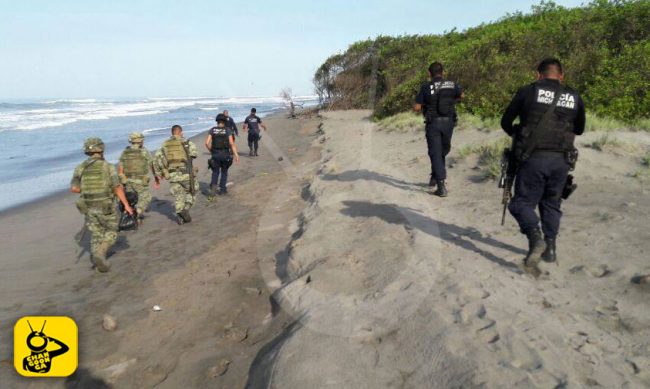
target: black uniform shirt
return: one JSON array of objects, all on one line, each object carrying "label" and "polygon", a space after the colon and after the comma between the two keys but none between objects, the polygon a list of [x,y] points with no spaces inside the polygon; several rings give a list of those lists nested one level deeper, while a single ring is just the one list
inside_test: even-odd
[{"label": "black uniform shirt", "polygon": [[462,96],[462,87],[458,84],[452,81],[444,80],[443,77],[436,76],[429,82],[422,84],[418,93],[416,96],[415,102],[424,106],[423,109],[423,114],[426,114],[429,105],[432,105],[435,101],[434,97],[437,89],[437,93],[448,94],[450,98],[452,98],[454,102]]},{"label": "black uniform shirt", "polygon": [[258,134],[260,133],[259,124],[263,122],[262,121],[256,114],[251,113],[245,120],[245,122],[248,126],[249,131],[254,134]]},{"label": "black uniform shirt", "polygon": [[229,143],[227,148],[221,149],[216,148],[215,141],[215,136],[223,134],[226,138],[226,142],[228,143],[232,134],[229,128],[225,127],[221,128],[217,127],[212,127],[209,132],[212,137],[212,153],[215,154],[221,152],[230,152],[230,147]]},{"label": "black uniform shirt", "polygon": [[[536,105],[548,105],[552,104],[554,96],[551,92],[556,89],[560,84],[558,80],[544,79],[523,87],[518,90],[505,112],[501,121],[501,126],[508,135],[513,136],[515,131],[513,125],[514,120],[519,116],[521,128],[527,126],[529,113],[534,109],[540,109]],[[568,87],[564,87],[564,93],[560,98],[556,112],[561,115],[568,117],[569,121],[573,123],[573,131],[576,135],[580,135],[584,132],[586,119],[584,102],[576,91]]]},{"label": "black uniform shirt", "polygon": [[237,136],[239,136],[238,131],[238,129],[234,120],[232,117],[228,117],[228,118],[225,123],[225,127],[227,128],[233,133]]}]

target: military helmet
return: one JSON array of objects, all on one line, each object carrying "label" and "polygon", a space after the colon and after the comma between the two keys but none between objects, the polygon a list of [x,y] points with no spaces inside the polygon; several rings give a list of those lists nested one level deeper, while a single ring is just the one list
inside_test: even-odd
[{"label": "military helmet", "polygon": [[105,148],[105,146],[103,142],[100,138],[96,137],[89,137],[91,138],[87,138],[84,142],[84,146],[83,148],[85,153],[92,153],[103,152]]},{"label": "military helmet", "polygon": [[217,115],[215,120],[217,121],[215,122],[223,122],[225,123],[227,121],[227,117],[223,114],[221,113]]},{"label": "military helmet", "polygon": [[128,138],[130,143],[140,143],[144,141],[144,137],[143,133],[139,132],[133,132],[129,134],[129,138]]}]

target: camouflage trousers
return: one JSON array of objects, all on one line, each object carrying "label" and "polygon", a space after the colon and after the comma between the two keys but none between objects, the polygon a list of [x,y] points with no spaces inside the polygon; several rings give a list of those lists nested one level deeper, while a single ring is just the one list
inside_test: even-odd
[{"label": "camouflage trousers", "polygon": [[196,194],[199,190],[199,184],[197,179],[194,180],[195,195],[190,194],[190,183],[189,178],[184,181],[176,181],[170,182],[170,193],[174,196],[175,202],[175,212],[178,213],[186,209],[188,210],[192,207],[196,200]]},{"label": "camouflage trousers", "polygon": [[118,235],[118,229],[119,219],[118,214],[114,211],[110,214],[106,214],[101,210],[90,209],[85,215],[85,225],[87,229],[91,234],[91,254],[95,257],[105,258],[107,250],[116,242]]},{"label": "camouflage trousers", "polygon": [[136,206],[138,215],[142,215],[144,211],[148,208],[152,200],[152,195],[150,186],[148,180],[132,179],[128,179],[125,185],[125,191],[131,191],[136,192],[138,196],[138,201]]}]

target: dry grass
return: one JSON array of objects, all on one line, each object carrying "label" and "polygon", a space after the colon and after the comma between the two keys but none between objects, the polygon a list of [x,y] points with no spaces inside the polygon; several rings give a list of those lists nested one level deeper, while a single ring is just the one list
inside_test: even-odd
[{"label": "dry grass", "polygon": [[390,132],[407,132],[424,129],[424,120],[421,114],[417,114],[412,112],[404,112],[379,120],[377,123],[378,128],[383,131]]}]

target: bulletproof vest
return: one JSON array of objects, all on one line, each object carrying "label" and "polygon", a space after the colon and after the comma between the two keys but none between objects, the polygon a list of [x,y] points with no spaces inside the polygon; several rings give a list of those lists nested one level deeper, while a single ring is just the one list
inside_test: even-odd
[{"label": "bulletproof vest", "polygon": [[227,130],[225,127],[219,128],[220,127],[215,127],[211,129],[212,143],[211,142],[212,147],[212,151],[220,151],[229,150],[230,146],[229,142],[229,138],[227,135]]},{"label": "bulletproof vest", "polygon": [[113,199],[113,192],[111,186],[111,181],[110,172],[106,161],[102,160],[89,160],[81,174],[81,195],[86,202],[96,203],[112,201]]},{"label": "bulletproof vest", "polygon": [[[566,90],[560,85],[542,85],[536,82],[534,90],[533,100],[529,106],[526,127],[530,134],[526,145],[529,150],[555,151],[560,152],[573,150],[575,135],[573,131],[573,123],[577,114],[578,94]],[[548,109],[552,110],[544,121],[545,114]],[[557,105],[552,107],[558,93]]]},{"label": "bulletproof vest", "polygon": [[428,120],[440,117],[453,117],[455,113],[456,97],[456,86],[455,82],[446,80],[439,80],[437,81],[432,81],[429,85],[430,90],[428,94],[425,95],[426,117]]},{"label": "bulletproof vest", "polygon": [[121,158],[124,175],[128,178],[137,178],[149,175],[148,174],[148,168],[145,157],[143,155],[144,150],[136,148],[131,147],[127,147],[124,151]]},{"label": "bulletproof vest", "polygon": [[184,140],[178,138],[172,137],[164,142],[161,147],[163,150],[164,155],[167,162],[167,169],[173,169],[182,168],[186,166],[187,158],[187,154],[184,148]]}]

